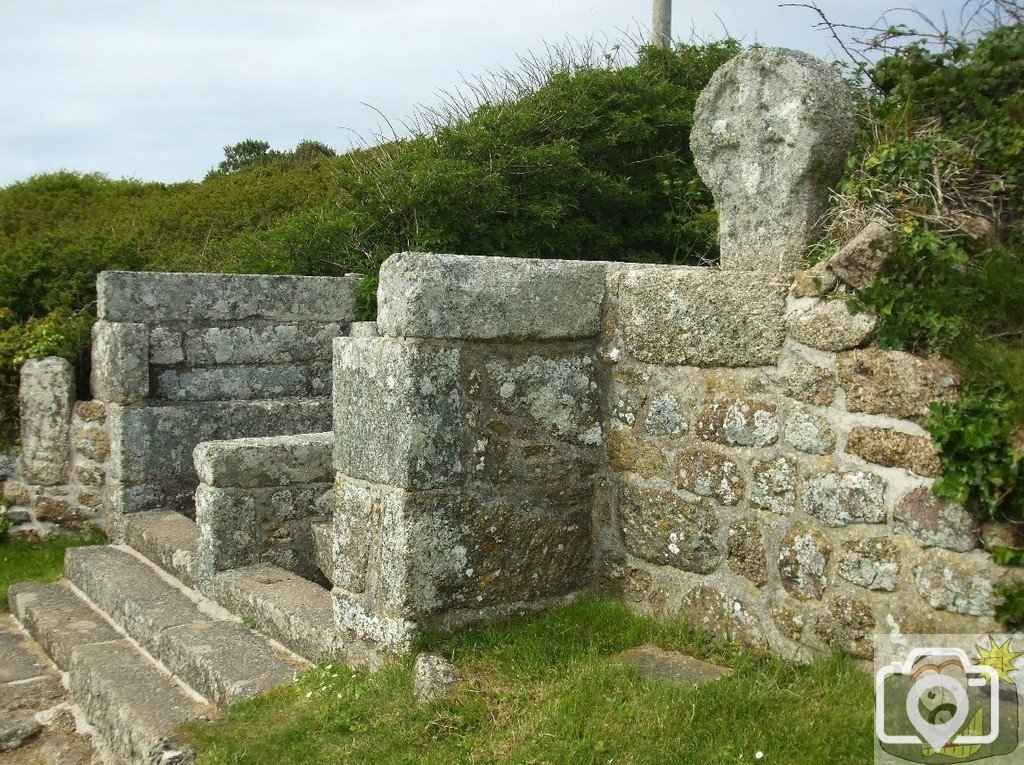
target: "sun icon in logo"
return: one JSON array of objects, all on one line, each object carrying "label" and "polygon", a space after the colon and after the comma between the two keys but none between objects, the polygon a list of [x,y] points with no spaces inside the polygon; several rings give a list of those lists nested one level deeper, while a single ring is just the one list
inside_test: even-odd
[{"label": "sun icon in logo", "polygon": [[978,655],[978,664],[992,667],[998,674],[1000,681],[1013,684],[1010,674],[1015,668],[1013,662],[1019,657],[1024,655],[1024,651],[1020,652],[1011,650],[1009,638],[1001,645],[989,636],[989,646],[975,645]]}]

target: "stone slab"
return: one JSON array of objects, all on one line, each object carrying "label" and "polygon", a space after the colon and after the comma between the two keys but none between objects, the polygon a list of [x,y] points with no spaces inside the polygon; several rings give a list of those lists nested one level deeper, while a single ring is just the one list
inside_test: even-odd
[{"label": "stone slab", "polygon": [[197,610],[196,604],[181,591],[167,582],[148,566],[127,552],[110,546],[70,548],[66,553],[65,574],[68,580],[80,590],[117,625],[148,651],[157,653],[161,633],[169,628],[197,621],[211,621]]},{"label": "stone slab", "polygon": [[464,471],[464,401],[460,386],[460,348],[453,346],[435,345],[424,341],[388,338],[338,338],[335,342],[334,371],[334,465],[338,471],[352,477],[389,485],[411,488],[436,488],[458,483]]},{"label": "stone slab", "polygon": [[72,653],[76,647],[107,642],[119,639],[119,635],[104,618],[62,583],[23,582],[13,585],[8,592],[11,611],[29,633],[42,647],[58,667],[66,671],[70,666]]},{"label": "stone slab", "polygon": [[201,442],[194,451],[195,468],[201,482],[212,487],[255,488],[316,483],[332,483],[334,476],[332,454],[334,443],[334,432],[323,432],[297,435]]},{"label": "stone slab", "polygon": [[149,394],[149,328],[141,323],[108,322],[101,320],[93,324],[91,354],[92,363],[90,381],[92,394],[96,400],[109,403],[128,404],[144,400]]},{"label": "stone slab", "polygon": [[200,366],[258,364],[281,364],[315,360],[330,361],[333,337],[346,335],[346,324],[333,322],[325,324],[281,324],[265,326],[245,326],[214,327],[186,330],[178,334],[183,348],[182,360],[186,365]]},{"label": "stone slab", "polygon": [[407,253],[394,254],[381,266],[378,293],[378,331],[384,336],[491,340],[564,339],[595,337],[601,332],[601,314],[605,288],[606,264],[597,262]]},{"label": "stone slab", "polygon": [[331,427],[330,402],[324,398],[283,400],[215,402],[156,407],[111,407],[109,421],[111,456],[108,477],[116,482],[151,484],[170,479],[195,480],[192,449],[201,442],[247,437],[259,437],[295,433],[323,432]]},{"label": "stone slab", "polygon": [[610,664],[632,668],[642,677],[647,679],[671,681],[690,686],[702,685],[733,675],[732,669],[703,661],[679,652],[664,650],[652,644],[645,644],[615,654],[609,658]]},{"label": "stone slab", "polygon": [[177,512],[156,510],[131,514],[126,520],[125,540],[127,544],[189,587],[195,587],[197,583],[196,562],[195,558],[199,531],[194,521]]},{"label": "stone slab", "polygon": [[210,709],[186,693],[124,639],[110,643],[79,646],[73,653],[69,676],[72,697],[115,756],[125,763],[160,763],[164,765],[183,765],[190,760],[190,755],[176,739],[174,732],[181,723],[210,716]]},{"label": "stone slab", "polygon": [[292,683],[295,679],[297,667],[285,661],[266,640],[255,634],[241,623],[232,621],[190,623],[166,630],[159,637],[156,656],[171,672],[218,706],[224,707],[238,700],[263,693],[275,687]]},{"label": "stone slab", "polygon": [[153,399],[176,402],[231,401],[262,399],[305,398],[328,395],[330,387],[330,364],[326,362],[312,363],[257,365],[240,365],[179,369],[156,369],[154,375]]},{"label": "stone slab", "polygon": [[348,323],[356,318],[354,289],[362,277],[336,277],[107,271],[100,274],[97,279],[98,317],[108,321],[148,323],[189,323],[196,324],[261,320],[271,322],[327,322]]},{"label": "stone slab", "polygon": [[830,185],[839,180],[847,154],[852,149],[856,122],[850,90],[837,71],[825,62],[797,50],[753,47],[719,67],[697,100],[690,142],[697,170],[713,194],[718,210],[722,268],[787,274],[800,270],[808,243],[819,234],[821,214],[825,213]]},{"label": "stone slab", "polygon": [[22,481],[30,484],[48,486],[67,483],[70,464],[70,428],[74,399],[74,372],[67,359],[48,357],[40,360],[31,359],[22,366],[20,373],[20,419]]},{"label": "stone slab", "polygon": [[624,271],[619,282],[620,321],[626,348],[638,361],[656,364],[682,364],[705,367],[728,366],[762,366],[776,363],[783,345],[785,301],[789,283],[761,274],[719,271],[707,268],[689,267],[685,268],[640,268]]},{"label": "stone slab", "polygon": [[234,614],[254,621],[256,629],[281,643],[302,657],[315,663],[335,658],[336,654],[333,608],[329,591],[296,575],[270,564],[258,564],[220,573],[212,581],[212,595],[215,600]]},{"label": "stone slab", "polygon": [[321,571],[327,579],[333,583],[334,578],[333,523],[330,519],[322,522],[313,522],[312,527],[314,550],[314,560]]}]

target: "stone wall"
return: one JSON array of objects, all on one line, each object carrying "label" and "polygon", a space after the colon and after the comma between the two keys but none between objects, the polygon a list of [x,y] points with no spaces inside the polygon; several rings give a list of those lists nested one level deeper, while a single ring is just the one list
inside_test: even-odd
[{"label": "stone wall", "polygon": [[355,316],[354,288],[359,277],[329,278],[315,277],[106,272],[97,278],[98,320],[93,327],[91,401],[75,402],[73,373],[69,364],[57,358],[28,362],[22,370],[22,446],[18,469],[4,486],[9,518],[25,529],[45,530],[50,523],[69,527],[100,526],[118,538],[124,514],[149,509],[172,509],[193,516],[197,481],[192,452],[198,443],[215,440],[319,432],[331,427],[330,374],[332,338],[346,334]]},{"label": "stone wall", "polygon": [[320,432],[330,427],[330,344],[333,337],[346,334],[355,316],[353,291],[358,278],[106,272],[98,277],[98,321],[94,327],[92,388],[95,398],[107,404],[111,454],[106,487],[107,528],[117,536],[124,514],[149,509],[174,509],[191,516],[197,480],[191,451],[202,441]]},{"label": "stone wall", "polygon": [[615,488],[599,519],[601,575],[640,610],[675,616],[792,657],[830,646],[860,657],[870,657],[872,632],[976,632],[992,628],[996,584],[1007,574],[982,547],[977,524],[963,508],[934,496],[930,489],[942,468],[924,427],[930,402],[953,398],[958,380],[949,362],[881,349],[872,344],[873,317],[850,314],[843,300],[789,297],[788,278],[700,269],[667,269],[653,272],[623,270],[611,280],[604,352],[612,378],[605,410],[609,462]]},{"label": "stone wall", "polygon": [[21,451],[2,492],[10,505],[6,514],[17,532],[44,531],[54,524],[75,530],[101,526],[103,493],[110,442],[106,430],[106,408],[101,402],[74,402],[75,379],[71,365],[64,359],[51,357],[27,362],[21,370]]},{"label": "stone wall", "polygon": [[217,572],[259,563],[270,563],[322,584],[327,584],[314,556],[313,526],[319,521],[327,521],[332,517],[333,479],[332,460],[333,434],[326,433],[206,442],[199,444],[194,451],[195,468],[200,482],[195,494],[196,519],[199,530],[197,565],[201,582],[209,582]]}]

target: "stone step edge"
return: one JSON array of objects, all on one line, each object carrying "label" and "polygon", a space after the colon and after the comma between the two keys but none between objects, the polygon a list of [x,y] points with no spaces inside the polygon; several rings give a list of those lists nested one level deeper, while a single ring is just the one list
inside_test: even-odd
[{"label": "stone step edge", "polygon": [[[140,552],[126,544],[115,544],[110,546],[132,556],[153,570],[165,583],[175,588],[196,605],[198,612],[216,621],[230,621],[243,624],[245,620],[197,590],[185,584]],[[297,672],[314,667],[311,662],[268,634],[257,629],[252,629],[257,635],[291,663],[296,664]],[[120,627],[114,626],[119,632],[123,632]],[[103,614],[104,618],[109,622],[107,615]],[[87,600],[94,609],[97,607]]]},{"label": "stone step edge", "polygon": [[90,722],[86,716],[84,709],[76,702],[71,694],[70,679],[70,673],[60,668],[50,655],[22,623],[12,611],[7,614],[16,628],[26,639],[39,648],[39,653],[44,657],[50,669],[55,672],[67,695],[67,700],[58,705],[70,712],[74,721],[76,734],[86,739],[92,750],[98,754],[101,762],[107,763],[116,761],[112,752],[98,730]]},{"label": "stone step edge", "polygon": [[198,703],[216,708],[215,704],[175,675],[159,660],[155,657],[130,635],[71,581],[63,579],[62,583],[66,585],[70,591],[109,624],[118,636],[127,643],[149,664],[157,669],[158,673],[168,678],[188,696]]}]

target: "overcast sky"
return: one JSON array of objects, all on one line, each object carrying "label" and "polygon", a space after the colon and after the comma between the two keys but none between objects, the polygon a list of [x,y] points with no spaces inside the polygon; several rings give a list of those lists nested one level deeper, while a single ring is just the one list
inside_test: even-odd
[{"label": "overcast sky", "polygon": [[[198,179],[221,158],[223,146],[247,138],[267,139],[275,148],[286,149],[309,137],[342,150],[377,131],[382,119],[367,103],[397,123],[412,113],[416,105],[437,103],[439,90],[457,87],[463,77],[514,65],[517,55],[563,39],[596,36],[613,42],[649,24],[650,0],[252,0],[130,0],[0,0],[0,186],[42,172],[69,169],[164,181]],[[673,0],[673,34],[687,38],[692,30],[714,38],[727,32],[746,41],[797,48],[821,55],[831,54],[828,36],[812,30],[813,16],[805,9],[781,8],[771,0]],[[835,21],[870,22],[897,0],[820,0],[820,4]],[[916,7],[934,14],[959,8],[960,0],[921,0]]]}]

